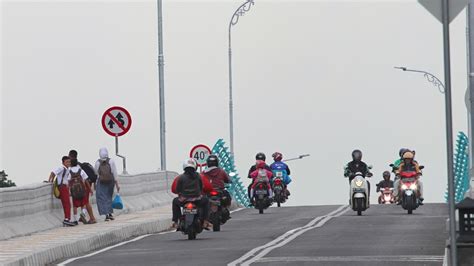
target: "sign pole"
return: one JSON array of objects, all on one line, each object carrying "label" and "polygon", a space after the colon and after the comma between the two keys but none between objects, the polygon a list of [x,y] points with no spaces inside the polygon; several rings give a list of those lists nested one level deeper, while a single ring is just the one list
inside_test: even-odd
[{"label": "sign pole", "polygon": [[453,147],[452,124],[452,111],[451,88],[450,50],[450,39],[449,25],[450,21],[449,16],[449,4],[448,0],[442,0],[442,13],[443,33],[444,55],[445,96],[446,126],[447,161],[448,187],[449,222],[450,244],[450,266],[456,266],[457,264],[456,228],[454,193],[454,180],[453,157]]},{"label": "sign pole", "polygon": [[128,175],[128,173],[126,169],[126,157],[119,154],[118,134],[116,134],[115,139],[116,156],[122,158],[123,160],[123,173],[124,175]]}]

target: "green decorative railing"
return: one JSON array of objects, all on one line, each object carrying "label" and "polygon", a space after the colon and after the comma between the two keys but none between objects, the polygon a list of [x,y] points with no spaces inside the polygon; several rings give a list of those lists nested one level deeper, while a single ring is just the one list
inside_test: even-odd
[{"label": "green decorative railing", "polygon": [[249,207],[249,200],[247,194],[247,188],[243,184],[236,170],[234,159],[223,139],[219,139],[216,143],[212,149],[212,153],[218,156],[220,162],[220,166],[231,176],[232,183],[229,185],[228,190],[232,196],[234,200],[235,200],[241,205],[245,207]]},{"label": "green decorative railing", "polygon": [[[469,148],[468,150],[469,142],[468,137],[463,132],[459,132],[457,140],[455,149],[454,162],[455,184],[455,202],[457,203],[463,200],[465,193],[469,190],[470,186],[469,163]],[[446,192],[445,195],[446,203],[448,200],[448,192]]]}]

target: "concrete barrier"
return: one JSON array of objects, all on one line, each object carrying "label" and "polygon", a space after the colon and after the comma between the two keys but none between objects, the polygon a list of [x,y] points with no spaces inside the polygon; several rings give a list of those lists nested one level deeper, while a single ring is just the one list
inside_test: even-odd
[{"label": "concrete barrier", "polygon": [[[52,195],[52,185],[48,183],[42,183],[22,187],[4,188],[0,188],[0,240],[26,235],[60,226],[62,225],[63,215],[61,204],[59,200]],[[173,172],[158,172],[134,175],[120,176],[119,181],[121,188],[121,194],[124,204],[124,209],[116,212],[116,214],[134,212],[164,205],[170,204],[173,197],[170,192],[170,185],[177,173]],[[92,197],[93,209],[96,213],[95,195]],[[95,217],[100,218],[97,212]]]}]

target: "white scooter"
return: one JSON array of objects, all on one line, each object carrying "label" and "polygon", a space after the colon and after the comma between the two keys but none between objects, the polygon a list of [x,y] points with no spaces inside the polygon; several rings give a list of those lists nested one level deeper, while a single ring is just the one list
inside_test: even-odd
[{"label": "white scooter", "polygon": [[[350,205],[353,210],[357,211],[357,215],[361,215],[363,211],[367,210],[369,207],[369,200],[368,196],[369,196],[368,184],[365,178],[362,173],[358,172],[354,174],[355,176],[351,182],[350,187]],[[371,176],[370,172],[367,177]]]}]

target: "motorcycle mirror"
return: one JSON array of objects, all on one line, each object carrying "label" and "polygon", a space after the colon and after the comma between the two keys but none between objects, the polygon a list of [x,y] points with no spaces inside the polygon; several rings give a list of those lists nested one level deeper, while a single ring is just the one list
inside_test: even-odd
[{"label": "motorcycle mirror", "polygon": [[368,169],[372,169],[373,167],[374,166],[370,165],[369,164]]},{"label": "motorcycle mirror", "polygon": [[418,167],[421,169],[419,170],[426,168],[423,166]]},{"label": "motorcycle mirror", "polygon": [[388,165],[393,168],[396,166],[393,164]]},{"label": "motorcycle mirror", "polygon": [[230,172],[229,175],[229,177],[233,178],[234,177],[238,174],[235,172]]}]

